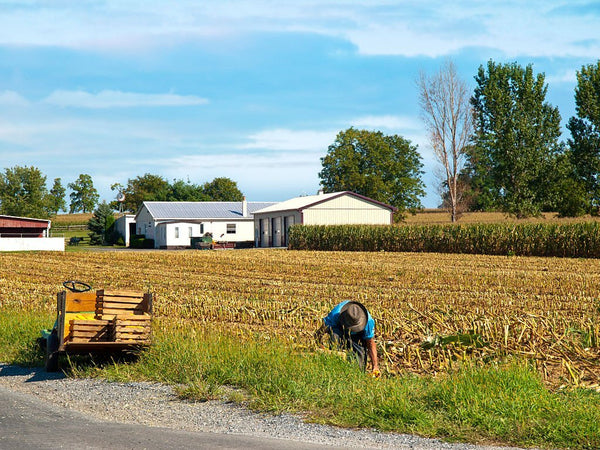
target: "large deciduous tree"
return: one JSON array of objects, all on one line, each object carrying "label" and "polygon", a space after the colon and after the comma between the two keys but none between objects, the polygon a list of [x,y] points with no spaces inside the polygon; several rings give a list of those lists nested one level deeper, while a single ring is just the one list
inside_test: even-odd
[{"label": "large deciduous tree", "polygon": [[559,151],[560,117],[558,109],[545,101],[547,90],[544,74],[534,75],[531,64],[524,68],[515,63],[497,64],[490,60],[486,67],[481,66],[475,79],[477,84],[471,101],[474,109],[475,129],[475,141],[468,162],[471,179],[486,201],[485,208],[497,208],[518,217],[538,215],[545,206],[546,194],[552,183],[553,169],[556,163],[556,156]]},{"label": "large deciduous tree", "polygon": [[597,210],[600,205],[600,60],[595,64],[584,66],[577,73],[577,86],[575,90],[576,117],[571,117],[567,125],[572,137],[569,141],[571,161],[574,167],[576,177],[583,185],[587,193],[585,208]]},{"label": "large deciduous tree", "polygon": [[173,201],[210,201],[211,197],[205,193],[205,191],[203,187],[189,181],[179,180],[174,180],[170,187],[170,192],[168,196],[168,200]]},{"label": "large deciduous tree", "polygon": [[378,132],[350,128],[339,133],[334,143],[330,145],[326,156],[321,159],[322,169],[319,175],[323,187],[326,192],[344,191],[348,190],[394,206],[399,209],[400,217],[408,210],[412,212],[421,207],[420,199],[424,194],[424,185],[421,179],[422,171],[421,158],[415,146],[399,135],[388,136]]},{"label": "large deciduous tree", "polygon": [[46,185],[46,178],[39,169],[33,166],[29,167],[16,166],[12,168],[6,168],[3,174],[0,174],[0,213],[8,215],[38,218],[45,218],[49,217],[51,211],[48,205],[48,193]]},{"label": "large deciduous tree", "polygon": [[66,201],[65,199],[66,191],[63,185],[62,186],[61,178],[55,178],[52,187],[49,192],[48,199],[48,207],[50,212],[55,215],[60,211],[66,211]]},{"label": "large deciduous tree", "polygon": [[85,213],[92,212],[99,200],[99,195],[93,184],[93,181],[91,176],[87,174],[80,174],[77,180],[68,184],[68,188],[72,190],[70,197],[70,213],[82,212]]},{"label": "large deciduous tree", "polygon": [[242,201],[244,196],[242,192],[239,189],[236,182],[226,177],[218,177],[207,183],[202,186],[202,190],[206,196],[207,196],[213,201]]},{"label": "large deciduous tree", "polygon": [[243,194],[238,188],[236,182],[224,177],[218,177],[209,182],[199,185],[183,180],[174,180],[172,184],[159,175],[146,174],[129,180],[126,188],[114,183],[113,187],[126,195],[122,206],[127,210],[137,212],[144,201],[239,201],[243,200]]},{"label": "large deciduous tree", "polygon": [[418,80],[419,100],[423,119],[429,133],[429,142],[439,163],[442,165],[443,171],[441,178],[442,185],[446,187],[446,198],[451,214],[451,221],[455,222],[463,208],[464,200],[463,192],[465,185],[458,179],[465,161],[465,152],[471,138],[473,127],[472,114],[470,102],[470,92],[466,82],[458,77],[454,64],[448,60],[435,75],[429,76],[422,72]]},{"label": "large deciduous tree", "polygon": [[139,209],[144,201],[168,201],[171,190],[169,182],[160,176],[146,173],[133,179],[129,179],[126,188],[124,189],[125,199],[122,206],[127,210],[135,212]]}]

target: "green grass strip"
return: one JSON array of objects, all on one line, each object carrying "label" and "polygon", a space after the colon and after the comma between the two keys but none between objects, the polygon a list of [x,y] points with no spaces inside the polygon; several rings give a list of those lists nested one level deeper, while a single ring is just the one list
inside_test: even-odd
[{"label": "green grass strip", "polygon": [[[570,390],[551,392],[544,387],[537,373],[524,363],[511,363],[481,367],[465,367],[448,376],[436,378],[409,375],[377,379],[370,378],[344,359],[332,354],[293,350],[287,345],[258,334],[242,339],[211,329],[157,322],[155,326],[154,345],[134,362],[99,365],[81,362],[70,371],[77,376],[97,376],[116,381],[141,380],[157,381],[177,386],[182,397],[203,400],[225,396],[222,386],[232,386],[244,390],[236,399],[244,398],[252,408],[274,412],[301,412],[314,422],[353,427],[363,427],[442,438],[450,441],[491,442],[522,446],[583,449],[600,448],[600,394],[589,390]],[[7,363],[34,364],[40,359],[31,350],[40,324],[48,319],[31,313],[26,313],[21,322],[5,311],[0,313],[0,320],[7,324],[0,332],[0,355]]]},{"label": "green grass strip", "polygon": [[24,311],[13,309],[0,308],[0,361],[7,362],[27,367],[33,367],[41,365],[45,357],[39,348],[37,340],[41,335],[41,330],[51,328],[54,322],[56,314],[54,313],[35,311]]}]

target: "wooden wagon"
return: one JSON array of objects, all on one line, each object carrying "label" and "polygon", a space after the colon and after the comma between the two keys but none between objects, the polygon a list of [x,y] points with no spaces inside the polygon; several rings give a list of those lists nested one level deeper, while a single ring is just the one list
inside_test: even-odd
[{"label": "wooden wagon", "polygon": [[[100,289],[96,291],[72,289],[74,284],[68,285],[71,289],[57,293],[57,317],[53,330],[44,330],[42,334],[46,344],[46,371],[55,371],[59,370],[59,357],[60,353],[83,354],[99,352],[120,352],[140,349],[151,345],[151,329],[153,294],[134,291]],[[89,288],[87,284],[76,282],[80,284]]]}]

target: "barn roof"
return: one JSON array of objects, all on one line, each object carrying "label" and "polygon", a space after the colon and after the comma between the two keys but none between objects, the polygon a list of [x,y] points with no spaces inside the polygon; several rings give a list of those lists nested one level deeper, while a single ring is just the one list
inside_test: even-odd
[{"label": "barn roof", "polygon": [[297,197],[283,202],[277,203],[254,212],[259,213],[264,213],[280,211],[301,211],[310,207],[344,195],[350,195],[391,210],[392,211],[396,211],[395,207],[380,202],[350,191],[341,191],[343,192],[326,193],[308,196]]},{"label": "barn roof", "polygon": [[[203,219],[244,219],[242,211],[242,202],[164,202],[158,201],[156,202],[144,202],[144,205],[155,220]],[[245,218],[250,220],[252,215],[256,210],[268,207],[274,204],[273,202],[247,202],[248,214]]]},{"label": "barn roof", "polygon": [[11,227],[18,226],[23,227],[25,226],[38,228],[41,227],[49,227],[51,221],[47,219],[40,219],[34,218],[13,216],[7,215],[0,215],[0,226],[8,227],[11,226]]}]

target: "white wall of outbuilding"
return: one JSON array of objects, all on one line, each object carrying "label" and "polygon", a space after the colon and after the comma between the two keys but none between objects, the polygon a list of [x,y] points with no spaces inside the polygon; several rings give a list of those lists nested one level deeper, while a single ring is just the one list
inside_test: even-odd
[{"label": "white wall of outbuilding", "polygon": [[345,194],[298,210],[288,210],[264,212],[254,212],[255,247],[284,247],[288,246],[289,227],[294,224],[315,225],[390,225],[393,221],[393,213],[389,208],[379,203],[373,203],[366,199],[349,194]]}]

